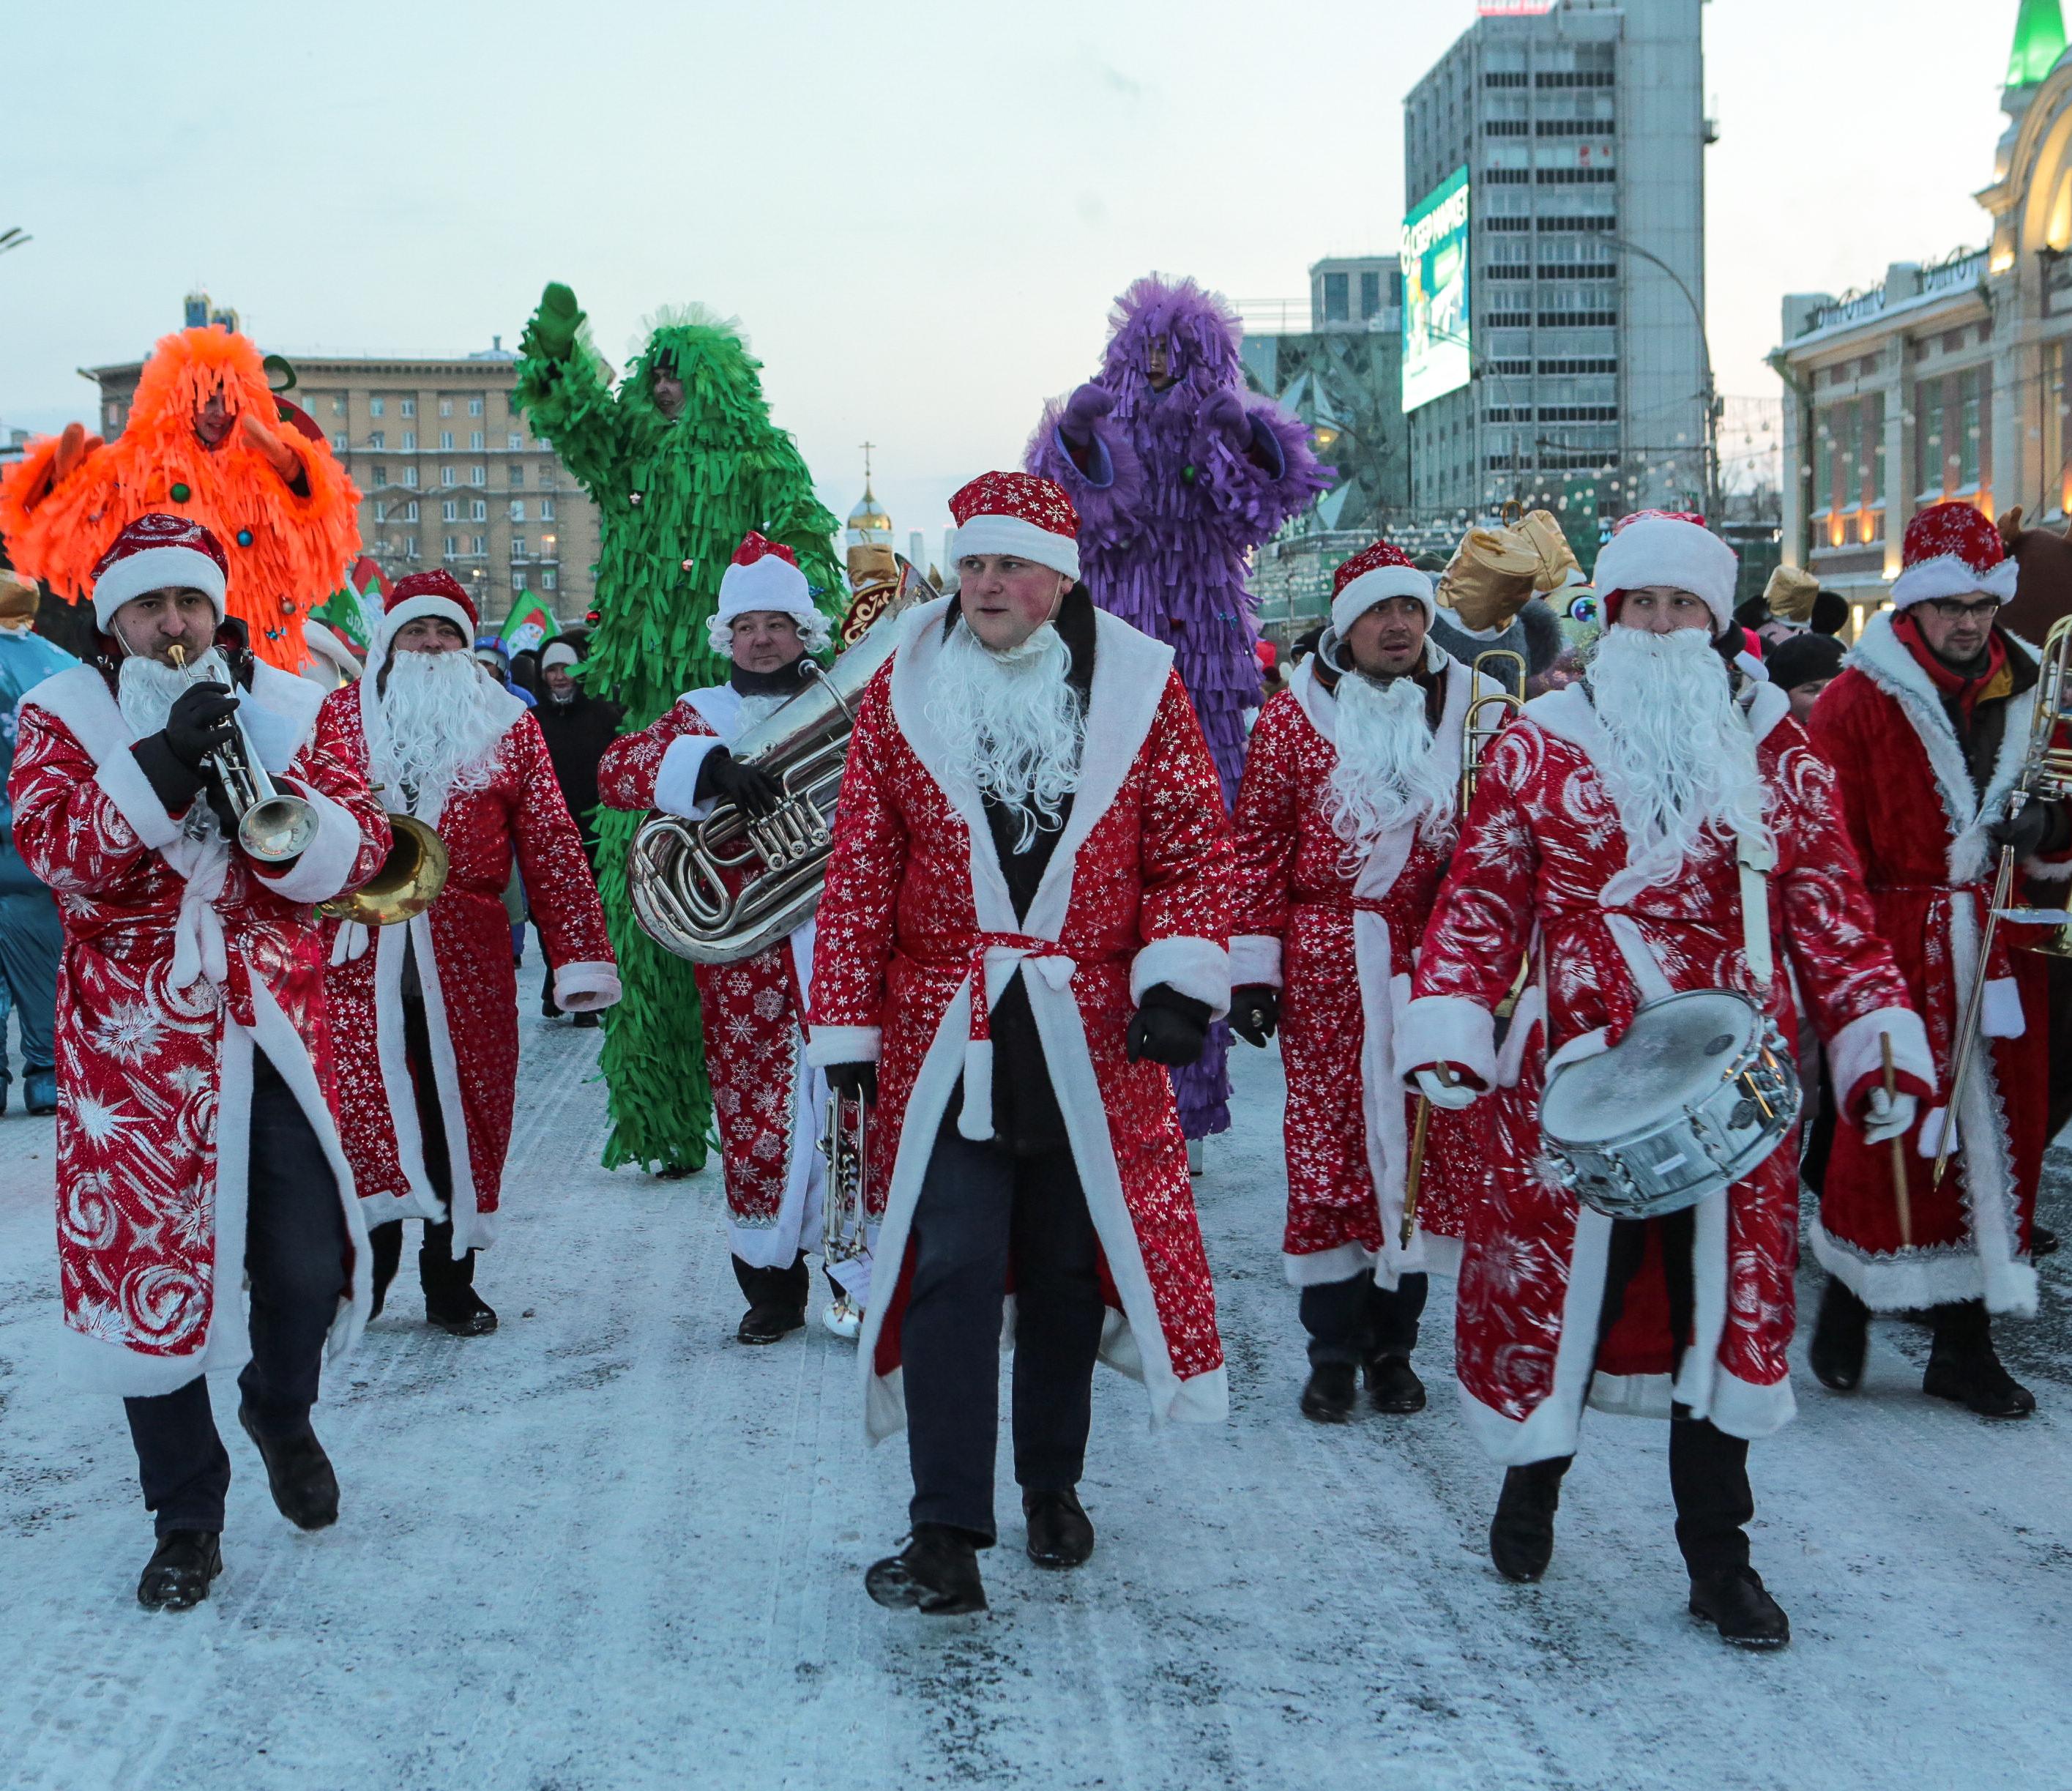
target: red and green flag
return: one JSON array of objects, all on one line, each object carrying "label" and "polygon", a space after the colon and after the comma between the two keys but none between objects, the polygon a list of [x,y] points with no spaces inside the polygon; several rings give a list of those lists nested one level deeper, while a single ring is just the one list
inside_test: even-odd
[{"label": "red and green flag", "polygon": [[370,646],[375,619],[380,615],[389,583],[372,558],[363,554],[356,560],[343,586],[310,612],[313,619],[327,625],[363,654]]}]

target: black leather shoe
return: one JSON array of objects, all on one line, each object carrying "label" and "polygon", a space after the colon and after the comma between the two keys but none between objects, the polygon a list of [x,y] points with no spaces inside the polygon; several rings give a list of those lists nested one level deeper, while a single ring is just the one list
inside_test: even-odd
[{"label": "black leather shoe", "polygon": [[918,1524],[902,1553],[876,1562],[865,1573],[866,1590],[875,1603],[890,1609],[917,1609],[927,1614],[950,1615],[976,1612],[988,1608],[978,1567],[976,1547],[968,1534],[947,1525]]},{"label": "black leather shoe", "polygon": [[426,1323],[458,1338],[487,1335],[498,1329],[498,1315],[468,1285],[426,1294]]},{"label": "black leather shoe", "polygon": [[1766,1591],[1759,1575],[1751,1567],[1737,1567],[1692,1583],[1689,1607],[1692,1616],[1714,1625],[1723,1640],[1733,1645],[1752,1649],[1779,1649],[1790,1645],[1790,1632],[1787,1615]]},{"label": "black leather shoe", "polygon": [[1301,1397],[1301,1411],[1305,1417],[1319,1423],[1342,1424],[1351,1420],[1357,1400],[1357,1374],[1351,1364],[1326,1363],[1314,1365]]},{"label": "black leather shoe", "polygon": [[2037,1260],[2055,1253],[2059,1247],[2060,1237],[2055,1231],[2039,1223],[2032,1222],[2030,1233],[2030,1255],[2033,1260]]},{"label": "black leather shoe", "polygon": [[574,1014],[573,1017],[573,1027],[577,1029],[597,1029],[602,1025],[601,1014],[592,1011],[586,1011]]},{"label": "black leather shoe", "polygon": [[1366,1387],[1370,1403],[1377,1412],[1392,1414],[1411,1414],[1424,1409],[1427,1402],[1426,1390],[1406,1356],[1385,1355],[1373,1358],[1366,1364]]},{"label": "black leather shoe", "polygon": [[1924,1373],[1923,1390],[1927,1395],[1961,1404],[1977,1415],[1991,1419],[2021,1419],[2033,1414],[2037,1404],[2033,1393],[2012,1379],[1999,1360],[1989,1342],[1963,1350],[1946,1349],[1938,1337]]},{"label": "black leather shoe", "polygon": [[339,1491],[334,1469],[312,1430],[282,1440],[262,1438],[253,1427],[249,1408],[240,1404],[238,1421],[260,1452],[266,1468],[272,1497],[281,1513],[303,1530],[318,1530],[335,1523],[339,1513]]},{"label": "black leather shoe", "polygon": [[223,1571],[219,1537],[215,1532],[175,1530],[159,1538],[139,1581],[137,1595],[139,1604],[146,1609],[183,1611],[192,1608],[208,1597],[211,1582]]},{"label": "black leather shoe", "polygon": [[1089,1558],[1095,1547],[1095,1530],[1074,1489],[1023,1492],[1022,1502],[1027,1528],[1026,1552],[1030,1561],[1042,1568],[1062,1570],[1078,1567]]},{"label": "black leather shoe", "polygon": [[1825,1386],[1836,1391],[1853,1391],[1860,1383],[1865,1361],[1869,1310],[1860,1299],[1839,1279],[1830,1278],[1824,1288],[1808,1353],[1809,1365],[1816,1378]]},{"label": "black leather shoe", "polygon": [[763,1345],[773,1344],[805,1326],[806,1315],[803,1307],[766,1304],[750,1307],[741,1320],[737,1331],[737,1340],[743,1344]]},{"label": "black leather shoe", "polygon": [[1490,1553],[1493,1562],[1503,1577],[1519,1583],[1534,1583],[1542,1577],[1550,1562],[1554,1545],[1554,1523],[1567,1458],[1508,1468],[1490,1531]]}]

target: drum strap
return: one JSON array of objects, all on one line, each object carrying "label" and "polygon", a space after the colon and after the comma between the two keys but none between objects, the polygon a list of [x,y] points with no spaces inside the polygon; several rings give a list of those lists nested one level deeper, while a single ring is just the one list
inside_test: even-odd
[{"label": "drum strap", "polygon": [[1743,832],[1737,836],[1737,863],[1743,919],[1745,957],[1749,970],[1766,998],[1770,991],[1774,973],[1768,901],[1768,878],[1777,861],[1774,842],[1760,833]]}]

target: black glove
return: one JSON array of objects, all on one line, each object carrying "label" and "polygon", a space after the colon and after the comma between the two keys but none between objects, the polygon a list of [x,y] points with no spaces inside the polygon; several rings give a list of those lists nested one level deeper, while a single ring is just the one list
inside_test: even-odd
[{"label": "black glove", "polygon": [[183,691],[173,705],[163,731],[169,750],[181,764],[199,776],[209,755],[228,745],[235,732],[234,714],[239,703],[236,696],[224,685],[211,682],[195,686]]},{"label": "black glove", "polygon": [[1130,1061],[1149,1060],[1172,1068],[1195,1063],[1206,1046],[1211,1012],[1207,1004],[1186,996],[1166,985],[1158,984],[1146,990],[1137,1010],[1129,1022],[1126,1035],[1126,1052]]},{"label": "black glove", "polygon": [[1986,832],[1996,847],[2012,847],[2017,859],[2026,858],[2039,850],[2053,832],[2058,805],[2046,802],[2033,802],[2025,805],[2018,815],[1990,825]]},{"label": "black glove", "polygon": [[860,1095],[866,1105],[874,1105],[877,1096],[877,1064],[873,1061],[835,1064],[826,1068],[824,1073],[831,1089],[839,1094],[853,1098]]},{"label": "black glove", "polygon": [[783,790],[776,780],[759,768],[737,762],[725,747],[717,747],[709,751],[701,767],[694,794],[701,801],[714,798],[734,804],[751,817],[762,817],[774,812],[783,798]]},{"label": "black glove", "polygon": [[1268,985],[1245,985],[1234,990],[1229,1019],[1232,1031],[1250,1044],[1264,1048],[1276,1031],[1280,1015],[1280,991]]}]

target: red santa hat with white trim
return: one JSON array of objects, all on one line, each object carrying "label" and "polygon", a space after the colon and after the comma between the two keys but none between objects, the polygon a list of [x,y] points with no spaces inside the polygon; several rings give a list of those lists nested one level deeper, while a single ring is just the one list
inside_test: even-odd
[{"label": "red santa hat with white trim", "polygon": [[1616,620],[1616,597],[1628,591],[1663,586],[1688,591],[1702,599],[1712,615],[1716,637],[1732,625],[1738,574],[1738,555],[1695,513],[1644,509],[1616,522],[1612,539],[1600,550],[1593,575],[1608,621]]},{"label": "red santa hat with white trim", "polygon": [[812,651],[828,644],[828,624],[813,603],[810,588],[791,548],[752,530],[745,536],[721,579],[716,611],[707,628],[712,651],[723,655],[729,650],[731,623],[741,615],[753,612],[775,612],[791,616]]},{"label": "red santa hat with white trim", "polygon": [[1422,607],[1428,627],[1435,615],[1434,587],[1429,575],[1416,567],[1404,550],[1386,541],[1379,541],[1345,561],[1335,571],[1330,616],[1332,630],[1342,640],[1353,624],[1369,607],[1396,596],[1413,599]]},{"label": "red santa hat with white trim", "polygon": [[108,632],[113,615],[124,603],[150,592],[169,589],[198,589],[212,599],[219,622],[224,616],[228,574],[228,557],[211,531],[191,518],[151,512],[126,524],[94,566],[92,599],[97,625]]},{"label": "red santa hat with white trim", "polygon": [[448,621],[460,629],[465,640],[473,642],[478,617],[473,602],[458,580],[443,569],[410,574],[394,582],[385,599],[384,613],[368,656],[368,669],[375,669],[387,661],[396,634],[409,622],[433,617]]},{"label": "red santa hat with white trim", "polygon": [[1997,526],[1973,504],[1954,500],[1938,503],[1919,511],[1909,522],[1902,541],[1902,568],[1890,588],[1889,597],[1896,609],[1903,609],[1925,600],[1987,595],[2005,605],[2015,596],[2019,566],[2007,554]]},{"label": "red santa hat with white trim", "polygon": [[949,508],[957,526],[952,562],[974,554],[1013,555],[1078,578],[1081,570],[1077,537],[1080,519],[1063,488],[1046,479],[1022,472],[991,471],[972,480],[952,496]]}]

